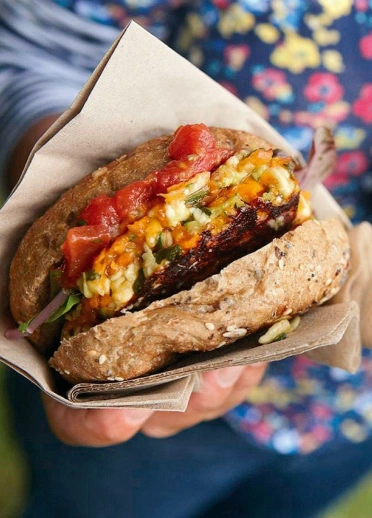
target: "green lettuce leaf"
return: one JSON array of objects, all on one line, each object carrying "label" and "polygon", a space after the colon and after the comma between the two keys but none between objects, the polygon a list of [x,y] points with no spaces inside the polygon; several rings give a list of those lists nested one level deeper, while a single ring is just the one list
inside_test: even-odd
[{"label": "green lettuce leaf", "polygon": [[81,296],[80,294],[71,294],[61,306],[46,320],[47,324],[55,321],[65,314],[69,312],[75,305],[79,303]]}]

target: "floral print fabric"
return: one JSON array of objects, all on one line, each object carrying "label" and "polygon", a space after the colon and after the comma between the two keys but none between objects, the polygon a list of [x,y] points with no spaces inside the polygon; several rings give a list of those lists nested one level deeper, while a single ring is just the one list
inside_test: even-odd
[{"label": "floral print fabric", "polygon": [[[315,127],[325,124],[333,129],[338,152],[338,165],[336,171],[325,183],[353,221],[372,220],[372,0],[218,0],[193,2],[144,0],[135,1],[53,0],[81,15],[93,18],[99,22],[121,27],[132,17],[166,42],[262,115],[289,141],[307,156]],[[318,365],[302,357],[296,357],[272,364],[261,386],[255,389],[247,401],[227,414],[226,419],[249,439],[285,454],[308,453],[330,441],[362,441],[372,430],[372,353],[365,350],[362,367],[354,377],[341,370]]]}]

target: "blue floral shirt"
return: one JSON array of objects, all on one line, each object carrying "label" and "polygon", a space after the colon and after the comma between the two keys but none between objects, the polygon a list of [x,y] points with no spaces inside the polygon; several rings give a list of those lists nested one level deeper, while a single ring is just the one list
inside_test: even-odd
[{"label": "blue floral shirt", "polygon": [[[327,180],[327,185],[353,221],[372,220],[372,2],[368,0],[219,0],[194,2],[150,0],[129,1],[67,0],[53,0],[58,4],[82,16],[103,24],[121,28],[132,18],[167,43],[248,104],[266,119],[298,149],[307,155],[315,127],[326,124],[333,128],[338,151],[338,164],[335,174]],[[285,454],[310,452],[332,440],[363,441],[372,431],[372,356],[370,351],[365,351],[361,370],[353,376],[339,369],[320,366],[302,357],[295,357],[271,364],[263,383],[249,395],[247,401],[228,413],[226,419],[249,439]]]}]

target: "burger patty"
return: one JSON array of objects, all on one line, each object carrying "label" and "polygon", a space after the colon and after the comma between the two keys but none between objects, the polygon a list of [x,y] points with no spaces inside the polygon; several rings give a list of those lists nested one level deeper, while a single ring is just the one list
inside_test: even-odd
[{"label": "burger patty", "polygon": [[123,234],[118,237],[95,258],[92,269],[82,274],[77,284],[84,297],[78,306],[67,315],[62,335],[66,338],[77,334],[123,311],[143,308],[153,300],[166,297],[212,275],[234,260],[259,248],[310,216],[311,212],[293,174],[294,165],[290,157],[278,157],[273,150],[258,149],[252,152],[239,151],[213,172],[201,172],[190,180],[169,188],[168,192],[157,197],[147,214],[126,228]]},{"label": "burger patty", "polygon": [[[197,245],[180,256],[178,260],[171,261],[168,265],[155,272],[150,278],[145,280],[140,291],[136,294],[131,304],[136,308],[143,308],[151,301],[168,296],[182,289],[188,289],[197,282],[219,272],[224,266],[241,257],[256,250],[271,241],[274,237],[282,235],[290,229],[296,216],[299,197],[299,193],[291,195],[289,200],[278,207],[273,206],[271,202],[263,202],[259,198],[250,206],[245,204],[237,210],[235,215],[231,216],[227,225],[223,230],[215,235],[208,229],[202,231]],[[278,228],[274,229],[271,222],[278,222]]]}]

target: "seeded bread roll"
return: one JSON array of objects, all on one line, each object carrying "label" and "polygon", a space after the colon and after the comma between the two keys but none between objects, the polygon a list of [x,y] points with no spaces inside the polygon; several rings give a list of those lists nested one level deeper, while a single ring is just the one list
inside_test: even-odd
[{"label": "seeded bread roll", "polygon": [[[153,171],[160,169],[169,161],[168,147],[173,138],[173,134],[151,140],[139,146],[130,153],[95,171],[65,193],[42,217],[35,221],[23,239],[13,260],[10,271],[10,305],[13,316],[18,323],[26,322],[39,313],[50,300],[49,272],[51,268],[59,264],[63,258],[61,247],[66,238],[67,231],[78,224],[78,216],[92,199],[100,195],[110,196],[130,183],[144,178]],[[270,149],[271,145],[262,139],[246,132],[219,128],[210,128],[216,140],[216,147],[237,150],[244,149],[253,150],[259,148]],[[48,354],[56,348],[61,330],[59,323],[45,324],[33,333],[30,339],[41,352]]]},{"label": "seeded bread roll", "polygon": [[336,220],[318,221],[310,220],[255,252],[233,262],[219,273],[197,284],[189,290],[183,291],[166,299],[153,303],[146,309],[109,320],[85,332],[63,341],[49,363],[71,383],[130,379],[156,371],[173,362],[179,354],[195,351],[208,351],[226,345],[273,323],[281,318],[302,313],[332,297],[342,285],[347,275],[350,251],[348,237],[340,222]]}]

